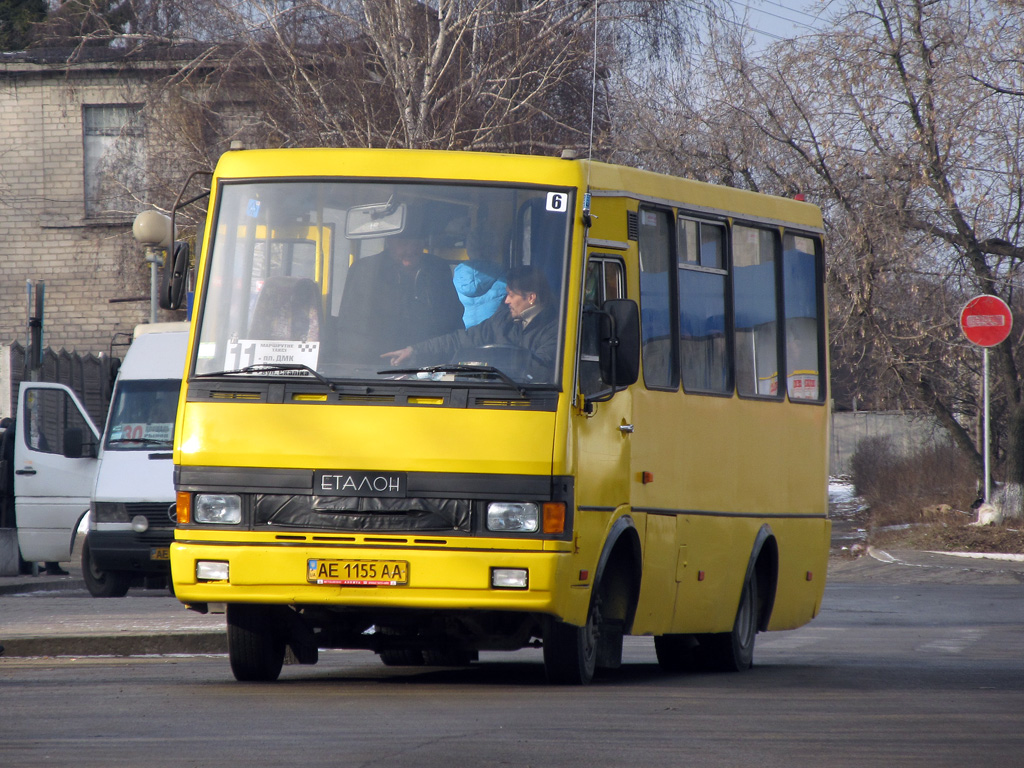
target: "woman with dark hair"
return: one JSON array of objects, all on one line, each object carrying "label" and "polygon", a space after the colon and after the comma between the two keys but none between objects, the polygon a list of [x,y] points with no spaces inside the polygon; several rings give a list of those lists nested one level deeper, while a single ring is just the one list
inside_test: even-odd
[{"label": "woman with dark hair", "polygon": [[381,355],[394,367],[405,364],[418,366],[434,363],[455,362],[462,351],[485,348],[516,348],[525,350],[529,358],[526,367],[526,378],[531,381],[550,382],[553,374],[555,355],[557,351],[557,308],[547,280],[539,270],[528,267],[512,269],[507,278],[507,292],[503,305],[488,319],[477,325],[440,336]]}]

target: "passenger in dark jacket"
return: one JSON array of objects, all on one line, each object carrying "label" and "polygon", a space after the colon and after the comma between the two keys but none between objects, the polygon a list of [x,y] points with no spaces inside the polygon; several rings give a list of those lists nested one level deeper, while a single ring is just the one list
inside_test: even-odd
[{"label": "passenger in dark jacket", "polygon": [[463,309],[452,281],[452,273],[447,263],[435,255],[424,253],[422,243],[404,232],[388,238],[386,249],[379,254],[358,260],[350,268],[342,296],[337,326],[338,351],[347,361],[369,363],[377,361],[381,353],[398,345],[413,343],[462,328]]},{"label": "passenger in dark jacket", "polygon": [[552,380],[558,344],[557,327],[557,310],[553,296],[543,274],[533,268],[522,268],[511,271],[507,281],[507,293],[503,305],[488,319],[477,325],[423,341],[382,355],[394,366],[442,364],[457,361],[460,353],[488,346],[513,347],[525,350],[529,358],[526,367],[527,378],[534,382],[548,382]]}]

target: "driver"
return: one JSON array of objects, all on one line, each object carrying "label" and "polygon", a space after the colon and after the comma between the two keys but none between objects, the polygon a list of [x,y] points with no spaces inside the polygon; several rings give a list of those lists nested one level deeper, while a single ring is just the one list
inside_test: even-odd
[{"label": "driver", "polygon": [[511,270],[507,280],[507,292],[502,306],[488,319],[467,329],[462,329],[381,355],[394,367],[407,363],[417,365],[427,361],[456,361],[460,349],[493,345],[521,347],[532,355],[527,370],[528,378],[542,381],[550,379],[557,347],[556,309],[553,295],[543,274],[535,268],[524,267]]}]

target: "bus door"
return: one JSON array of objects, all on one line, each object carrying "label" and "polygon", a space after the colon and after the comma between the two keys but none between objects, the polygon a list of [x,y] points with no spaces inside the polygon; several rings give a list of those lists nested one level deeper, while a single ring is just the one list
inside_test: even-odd
[{"label": "bus door", "polygon": [[[630,442],[632,430],[631,394],[629,390],[619,391],[606,400],[598,393],[607,392],[609,384],[602,379],[599,362],[596,323],[588,319],[588,311],[598,310],[609,299],[626,297],[624,263],[620,257],[591,253],[588,260],[584,298],[584,317],[581,335],[579,373],[579,386],[585,401],[591,396],[597,396],[602,402],[591,402],[577,425],[578,464],[576,492],[579,506],[583,512],[595,512],[586,516],[588,520],[600,520],[593,525],[606,525],[607,518],[618,508],[628,504],[630,479]],[[601,530],[591,530],[595,537],[601,534]]]},{"label": "bus door", "polygon": [[679,390],[679,351],[675,341],[675,260],[676,238],[674,213],[667,209],[641,207],[638,212],[638,252],[641,330],[641,373],[633,398],[634,431],[631,437],[630,503],[636,517],[643,520],[644,573],[634,630],[662,634],[670,631],[676,594],[687,564],[686,516],[679,513],[684,505],[681,493],[683,469],[680,465],[681,442],[689,439],[689,424],[681,417],[682,399]]}]

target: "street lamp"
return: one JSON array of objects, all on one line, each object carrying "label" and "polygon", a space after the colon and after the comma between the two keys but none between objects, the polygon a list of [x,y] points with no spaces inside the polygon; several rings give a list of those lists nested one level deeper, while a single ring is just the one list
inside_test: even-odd
[{"label": "street lamp", "polygon": [[170,217],[153,210],[149,210],[136,215],[132,229],[134,238],[144,248],[145,260],[151,264],[151,304],[150,323],[157,323],[158,289],[158,269],[164,265],[172,243],[173,237]]}]

